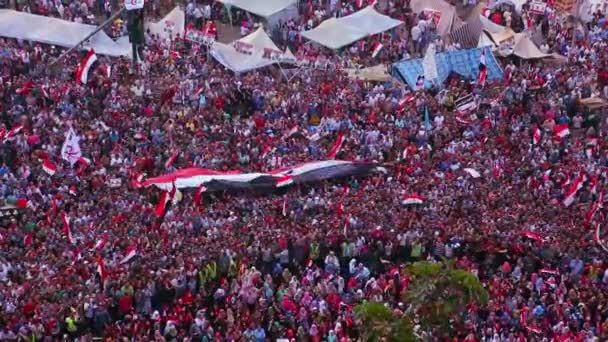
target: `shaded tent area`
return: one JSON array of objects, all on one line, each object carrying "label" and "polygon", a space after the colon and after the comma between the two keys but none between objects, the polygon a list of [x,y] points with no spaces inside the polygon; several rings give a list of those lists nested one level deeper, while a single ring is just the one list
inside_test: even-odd
[{"label": "shaded tent area", "polygon": [[483,31],[478,44],[479,47],[489,47],[498,55],[503,57],[514,56],[525,60],[536,59],[545,59],[553,61],[557,63],[565,63],[567,58],[556,53],[543,53],[538,47],[526,34],[513,32],[510,28],[506,28],[502,31],[493,33],[488,31]]},{"label": "shaded tent area", "polygon": [[297,0],[216,0],[224,4],[227,9],[234,7],[262,18],[266,21],[267,27],[273,27],[281,21],[285,22],[290,19],[298,16]]},{"label": "shaded tent area", "polygon": [[[435,57],[437,68],[438,77],[437,81],[443,83],[451,73],[455,73],[468,80],[476,80],[479,74],[479,64],[482,48],[474,48],[465,50],[437,53]],[[424,74],[422,59],[413,59],[399,62],[393,65],[394,74],[398,76],[413,89],[415,89],[418,76]],[[485,52],[487,69],[487,81],[499,81],[504,79],[504,75],[503,71],[489,47],[484,47]],[[430,85],[427,80],[427,86]]]},{"label": "shaded tent area", "polygon": [[[82,24],[55,18],[8,10],[0,9],[0,36],[5,37],[24,40],[69,48],[73,47],[94,31],[97,27],[92,25]],[[105,32],[101,31],[90,38],[88,42],[82,45],[82,50],[94,49],[97,54],[111,56],[115,57],[120,56],[131,56],[131,48],[130,44],[121,44],[114,41]]]},{"label": "shaded tent area", "polygon": [[404,23],[403,22],[377,12],[371,5],[363,9],[348,16],[340,18],[330,18],[324,21],[314,29],[302,32],[303,37],[313,42],[333,50],[336,50],[349,45],[357,41],[373,35],[388,31]]},{"label": "shaded tent area", "polygon": [[241,73],[250,71],[278,63],[295,63],[296,60],[294,56],[289,50],[284,51],[280,50],[261,27],[254,32],[230,44],[225,44],[215,41],[209,53],[220,63],[228,69],[236,73]]},{"label": "shaded tent area", "polygon": [[443,0],[411,0],[410,7],[414,13],[433,12],[438,19],[436,27],[437,33],[441,36],[445,36],[462,27],[464,23],[458,15],[456,7],[449,3]]},{"label": "shaded tent area", "polygon": [[362,80],[369,81],[382,82],[386,82],[391,81],[392,77],[389,72],[387,65],[381,64],[374,66],[360,69],[356,68],[343,69],[347,74],[349,78]]}]

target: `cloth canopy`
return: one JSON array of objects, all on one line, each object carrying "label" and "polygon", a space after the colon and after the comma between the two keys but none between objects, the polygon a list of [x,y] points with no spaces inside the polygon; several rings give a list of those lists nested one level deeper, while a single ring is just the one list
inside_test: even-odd
[{"label": "cloth canopy", "polygon": [[[467,79],[472,80],[477,79],[479,72],[479,63],[482,49],[484,49],[487,69],[487,81],[495,81],[504,79],[504,74],[494,55],[489,47],[485,47],[449,52],[437,53],[435,57],[437,65],[438,77],[438,82],[444,82],[451,72],[456,73]],[[413,59],[400,62],[393,65],[395,72],[413,89],[415,89],[418,76],[424,74],[423,70],[422,59]],[[431,87],[431,82],[427,80],[424,86]]]},{"label": "cloth canopy", "polygon": [[[274,43],[262,28],[257,28],[259,29],[247,36],[242,38],[231,44],[224,44],[219,42],[215,42],[212,47],[210,53],[216,60],[230,70],[236,73],[241,73],[268,66],[280,62],[296,62],[291,52],[287,51],[280,60],[269,58],[265,55],[267,51],[282,52]],[[246,54],[237,50],[234,44],[239,42],[251,46],[250,54]]]},{"label": "cloth canopy", "polygon": [[291,6],[296,5],[297,0],[216,0],[228,6],[233,6],[261,17],[268,18],[277,13]]},{"label": "cloth canopy", "polygon": [[164,40],[183,36],[185,28],[185,12],[178,7],[176,7],[162,19],[157,22],[148,22],[145,28],[150,31],[151,34],[157,35]]},{"label": "cloth canopy", "polygon": [[[96,26],[66,21],[61,19],[2,9],[0,12],[0,36],[37,42],[69,48],[73,47],[88,35],[96,29]],[[104,32],[100,31],[93,36],[88,42],[82,45],[82,49],[87,50],[93,48],[97,54],[112,56],[131,56],[131,49],[130,45],[119,44],[114,41]]]},{"label": "cloth canopy", "polygon": [[386,82],[392,79],[391,75],[387,72],[387,66],[383,64],[378,65],[361,69],[357,69],[353,68],[345,70],[349,77],[353,79],[359,79],[369,81]]},{"label": "cloth canopy", "polygon": [[455,6],[443,0],[411,0],[410,6],[414,13],[418,14],[425,11],[431,11],[438,12],[440,16],[436,28],[437,33],[441,36],[449,35],[454,30],[460,28],[463,24],[462,20],[458,17]]},{"label": "cloth canopy", "polygon": [[567,58],[555,53],[549,54],[543,52],[527,37],[523,34],[519,33],[515,33],[515,43],[513,49],[513,54],[523,59],[533,59],[550,58],[555,60],[559,62],[566,62]]},{"label": "cloth canopy", "polygon": [[331,18],[326,20],[312,30],[302,32],[302,36],[309,40],[313,41],[328,48],[335,50],[351,44],[366,37],[384,32],[394,28],[402,24],[403,22],[381,14],[376,11],[371,5],[361,10],[348,16],[340,18]]}]

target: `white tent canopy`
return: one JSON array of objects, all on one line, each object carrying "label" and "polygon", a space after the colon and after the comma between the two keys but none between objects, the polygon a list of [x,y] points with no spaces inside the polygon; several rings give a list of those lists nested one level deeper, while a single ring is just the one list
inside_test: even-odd
[{"label": "white tent canopy", "polygon": [[222,3],[227,7],[235,7],[261,17],[265,19],[269,27],[274,27],[281,20],[285,21],[298,15],[297,6],[297,0],[216,0]]},{"label": "white tent canopy", "polygon": [[302,36],[308,39],[331,49],[338,49],[353,43],[366,37],[384,32],[394,28],[402,24],[403,22],[381,14],[376,11],[371,5],[362,10],[345,17],[339,18],[329,18],[312,30],[302,32]]},{"label": "white tent canopy", "polygon": [[220,2],[224,4],[224,5],[233,6],[261,17],[267,18],[291,6],[296,4],[297,0],[217,0]]},{"label": "white tent canopy", "polygon": [[459,28],[464,24],[457,14],[455,6],[452,5],[446,1],[442,0],[411,0],[410,6],[414,13],[418,14],[425,11],[431,11],[438,12],[440,16],[436,29],[439,35],[444,36]]},{"label": "white tent canopy", "polygon": [[[265,57],[265,50],[270,50],[279,52],[281,51],[273,42],[262,28],[259,29],[247,36],[235,41],[251,46],[251,54],[246,54],[238,51],[235,47],[235,42],[231,44],[224,44],[219,42],[215,42],[212,47],[210,53],[216,60],[230,70],[236,73],[242,73],[274,64],[279,62],[278,60]],[[291,59],[295,62],[292,52],[287,51],[281,61],[284,62]]]},{"label": "white tent canopy", "polygon": [[184,33],[185,27],[185,12],[178,7],[175,7],[171,12],[167,14],[164,18],[157,22],[152,22],[146,23],[146,29],[150,31],[151,34],[157,35],[161,38],[165,40],[177,37],[181,37]]},{"label": "white tent canopy", "polygon": [[[11,10],[0,10],[0,36],[37,42],[69,48],[73,47],[88,35],[96,29],[96,26],[76,23],[55,18],[30,14]],[[114,41],[104,32],[100,31],[91,38],[88,43],[83,44],[83,49],[93,48],[97,54],[113,56],[131,56],[131,50],[130,45],[119,44]]]}]

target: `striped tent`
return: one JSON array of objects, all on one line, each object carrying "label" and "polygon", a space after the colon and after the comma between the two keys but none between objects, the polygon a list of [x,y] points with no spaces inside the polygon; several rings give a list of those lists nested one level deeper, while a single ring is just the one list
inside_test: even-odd
[{"label": "striped tent", "polygon": [[452,31],[449,36],[451,42],[460,44],[461,48],[473,48],[477,46],[481,35],[487,23],[483,21],[482,17],[485,19],[482,14],[483,8],[482,3],[473,9],[465,20],[464,24]]}]

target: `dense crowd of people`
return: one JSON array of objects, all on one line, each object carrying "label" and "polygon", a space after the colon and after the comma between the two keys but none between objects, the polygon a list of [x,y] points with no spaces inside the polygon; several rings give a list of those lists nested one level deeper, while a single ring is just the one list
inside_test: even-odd
[{"label": "dense crowd of people", "polygon": [[[300,68],[288,77],[271,67],[236,76],[177,36],[172,45],[148,35],[139,66],[134,68],[129,59],[98,56],[102,65],[111,66],[111,75],[98,68],[86,84],[74,81],[75,69],[85,55],[76,51],[54,66],[49,66],[64,50],[43,44],[0,39],[1,197],[5,207],[18,208],[18,215],[5,219],[0,228],[0,340],[42,341],[103,339],[142,341],[356,341],[360,333],[353,307],[365,301],[380,301],[400,313],[408,311],[403,299],[409,280],[403,266],[414,261],[451,259],[479,277],[492,298],[486,307],[467,307],[463,325],[452,326],[455,341],[599,341],[608,339],[608,251],[603,248],[605,214],[602,208],[607,178],[606,108],[586,107],[583,100],[608,98],[608,47],[605,14],[599,13],[586,31],[559,28],[559,21],[539,21],[547,48],[568,58],[567,65],[502,59],[506,80],[484,86],[453,76],[441,88],[415,92],[398,81],[381,83],[350,79],[340,68]],[[182,189],[183,197],[159,218],[154,213],[162,191],[137,186],[142,177],[158,176],[190,166],[217,170],[264,171],[326,158],[339,135],[346,137],[337,159],[371,161],[384,165],[388,172],[287,188],[274,193],[203,193],[201,203],[194,203],[194,189]],[[346,1],[346,10],[335,1],[303,1],[301,22],[283,23],[275,37],[301,54],[323,54],[338,63],[372,65],[369,51],[374,39],[384,39],[386,48],[377,58],[388,63],[422,54],[429,41],[449,49],[402,1],[380,2],[385,12],[406,22],[403,28],[346,49],[340,56],[299,44],[298,31],[338,12],[342,15],[356,9],[356,1]],[[72,165],[61,157],[61,148],[70,129],[78,135],[84,157]],[[222,11],[203,2],[185,8],[189,20],[221,20]],[[63,2],[62,18],[71,20],[76,12],[85,17],[93,7],[102,15],[103,3]],[[459,114],[456,100],[472,93],[482,101],[476,110]],[[425,198],[422,205],[403,205],[402,198],[413,193]],[[53,2],[26,2],[33,12],[34,5],[52,7]],[[421,338],[433,339],[433,331],[420,333]],[[154,8],[166,8],[165,3],[150,1]],[[412,27],[429,29],[424,36]],[[124,262],[130,250],[137,256]]]}]

